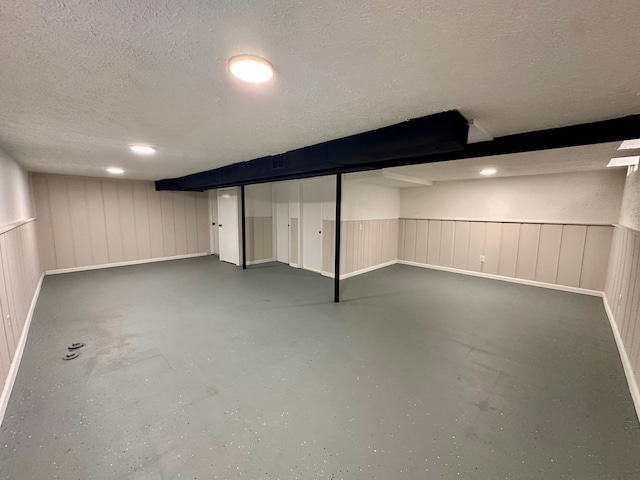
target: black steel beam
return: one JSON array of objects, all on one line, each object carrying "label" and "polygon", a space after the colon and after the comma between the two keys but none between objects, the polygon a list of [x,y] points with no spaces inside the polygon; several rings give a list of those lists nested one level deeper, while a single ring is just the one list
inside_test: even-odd
[{"label": "black steel beam", "polygon": [[[490,141],[467,145],[459,142],[457,147],[441,138],[440,150],[432,145],[422,154],[417,150],[406,147],[400,148],[402,144],[399,140],[385,144],[383,139],[392,137],[388,130],[379,135],[379,130],[335,141],[337,146],[344,145],[344,152],[350,152],[356,159],[355,163],[342,156],[338,161],[330,161],[331,154],[337,147],[329,148],[328,143],[308,147],[284,154],[231,165],[213,170],[175,179],[156,181],[156,190],[189,190],[200,191],[213,188],[286,180],[341,173],[346,173],[407,165],[526,152],[611,142],[640,137],[640,114],[615,119],[504,136]],[[423,126],[449,121],[450,132],[459,129],[459,120],[463,117],[457,112],[447,112],[386,128],[397,133],[403,124],[408,131],[421,132],[418,128],[412,130],[416,123],[409,127],[412,122],[422,122]],[[411,137],[405,132],[405,140]],[[366,141],[372,142],[367,149]]]},{"label": "black steel beam", "polygon": [[[494,140],[467,145],[463,151],[446,153],[441,155],[416,157],[403,165],[427,163],[472,158],[488,157],[492,156],[589,145],[621,141],[640,137],[640,115],[632,115],[616,119],[516,134],[495,138]],[[397,165],[391,162],[383,163],[382,168],[386,168]]]},{"label": "black steel beam", "polygon": [[263,183],[291,179],[373,169],[383,162],[437,153],[448,153],[464,149],[467,140],[468,126],[466,119],[457,111],[450,111],[400,123],[395,125],[298,149],[277,155],[234,164],[184,177],[157,181],[156,190],[201,190],[246,184]]},{"label": "black steel beam", "polygon": [[245,204],[245,185],[241,185],[241,227],[242,233],[241,231],[242,243],[242,268],[245,269],[247,268],[246,259],[246,227]]},{"label": "black steel beam", "polygon": [[342,174],[338,173],[336,176],[336,195],[335,218],[335,243],[334,266],[334,303],[340,303],[340,261],[341,227],[341,209],[342,187]]}]

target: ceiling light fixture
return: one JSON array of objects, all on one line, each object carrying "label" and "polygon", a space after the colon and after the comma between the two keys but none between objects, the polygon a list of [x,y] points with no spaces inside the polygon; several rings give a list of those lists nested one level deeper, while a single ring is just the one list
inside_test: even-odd
[{"label": "ceiling light fixture", "polygon": [[638,165],[640,162],[640,156],[630,156],[626,157],[620,157],[612,158],[607,165],[607,167],[618,167],[634,165]]},{"label": "ceiling light fixture", "polygon": [[493,175],[497,172],[496,169],[491,168],[487,168],[480,171],[480,174],[486,176]]},{"label": "ceiling light fixture", "polygon": [[239,55],[229,59],[228,64],[229,71],[236,77],[244,81],[252,83],[261,83],[270,80],[274,74],[272,65],[266,60],[260,57],[252,55]]},{"label": "ceiling light fixture", "polygon": [[155,153],[156,151],[155,149],[149,146],[139,145],[131,145],[130,148],[134,153],[141,155],[151,155]]},{"label": "ceiling light fixture", "polygon": [[640,149],[640,139],[629,139],[631,140],[626,140],[622,142],[622,144],[618,147],[618,151],[619,150]]},{"label": "ceiling light fixture", "polygon": [[122,168],[116,167],[110,167],[106,169],[109,173],[118,175],[124,173],[124,171]]}]

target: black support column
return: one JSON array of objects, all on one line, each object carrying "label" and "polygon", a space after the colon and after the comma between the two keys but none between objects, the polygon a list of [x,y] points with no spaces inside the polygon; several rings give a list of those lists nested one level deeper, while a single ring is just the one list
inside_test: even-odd
[{"label": "black support column", "polygon": [[339,304],[340,298],[340,252],[341,230],[341,208],[342,186],[342,174],[338,173],[336,176],[336,205],[335,226],[336,224],[335,233],[335,249],[334,280],[334,302]]},{"label": "black support column", "polygon": [[247,265],[246,264],[246,229],[245,206],[245,185],[241,185],[241,219],[242,241],[242,268],[246,269]]}]

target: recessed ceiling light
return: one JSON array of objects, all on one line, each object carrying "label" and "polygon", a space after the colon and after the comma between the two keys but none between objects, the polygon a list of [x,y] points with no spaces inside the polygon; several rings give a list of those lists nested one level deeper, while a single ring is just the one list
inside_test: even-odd
[{"label": "recessed ceiling light", "polygon": [[133,152],[142,155],[150,155],[155,153],[156,151],[155,149],[149,146],[139,145],[131,145],[130,148]]},{"label": "recessed ceiling light", "polygon": [[623,143],[619,146],[618,150],[639,149],[640,149],[640,139],[629,139],[631,140],[626,140],[622,142]]},{"label": "recessed ceiling light", "polygon": [[108,170],[107,171],[112,174],[117,174],[117,175],[125,173],[123,172],[125,171],[121,168],[115,167],[110,167],[106,169]]},{"label": "recessed ceiling light", "polygon": [[228,66],[230,72],[236,77],[244,81],[254,83],[261,83],[270,80],[273,76],[273,67],[268,61],[260,57],[252,55],[239,55],[229,59]]},{"label": "recessed ceiling light", "polygon": [[633,165],[638,165],[640,162],[640,156],[630,156],[626,157],[620,157],[612,158],[606,167],[617,167]]},{"label": "recessed ceiling light", "polygon": [[480,171],[480,174],[486,176],[493,175],[497,172],[496,169],[488,168]]}]

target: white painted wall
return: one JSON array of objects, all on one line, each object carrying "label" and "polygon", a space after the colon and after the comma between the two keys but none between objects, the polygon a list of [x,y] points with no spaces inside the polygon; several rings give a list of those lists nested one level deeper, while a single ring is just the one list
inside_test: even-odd
[{"label": "white painted wall", "polygon": [[626,177],[619,222],[622,225],[640,231],[640,169]]},{"label": "white painted wall", "polygon": [[401,193],[399,188],[386,187],[361,183],[347,180],[343,180],[342,217],[342,221],[357,220],[368,220],[395,219],[399,218],[401,210]]},{"label": "white painted wall", "polygon": [[273,183],[273,201],[274,223],[273,234],[274,256],[276,260],[285,263],[289,263],[289,244],[290,240],[289,221],[289,185],[285,182]]},{"label": "white painted wall", "polygon": [[[335,220],[335,208],[336,186],[336,176],[334,175],[322,177],[323,187],[322,197],[323,205],[323,220]],[[344,194],[344,178],[343,176],[343,196]],[[342,205],[344,210],[344,202],[343,200]],[[344,212],[342,212],[343,216]]]},{"label": "white painted wall", "polygon": [[618,222],[626,173],[618,168],[596,171],[548,175],[496,178],[437,183],[431,187],[402,189],[400,214],[401,218],[412,218],[491,221],[524,221],[544,223],[556,223],[612,224]]},{"label": "white painted wall", "polygon": [[289,189],[289,198],[290,204],[289,209],[289,214],[290,218],[299,218],[300,214],[300,181],[288,181]]},{"label": "white painted wall", "polygon": [[0,149],[0,227],[25,219],[33,217],[28,174],[10,156]]},{"label": "white painted wall", "polygon": [[246,217],[272,217],[272,184],[258,184],[256,185],[249,185],[245,187],[245,213]]}]

